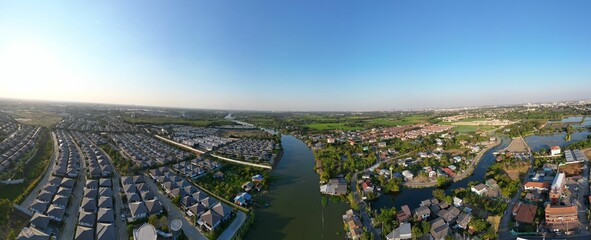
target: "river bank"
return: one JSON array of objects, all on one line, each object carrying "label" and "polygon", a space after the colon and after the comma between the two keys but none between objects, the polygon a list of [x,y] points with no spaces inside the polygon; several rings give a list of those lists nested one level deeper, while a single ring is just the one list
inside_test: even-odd
[{"label": "river bank", "polygon": [[[388,208],[395,207],[399,210],[402,205],[407,205],[412,209],[417,208],[422,200],[429,199],[432,197],[432,191],[438,187],[425,187],[423,188],[402,188],[400,192],[383,194],[378,198],[370,202],[372,209]],[[454,189],[467,187],[468,183],[471,181],[483,181],[486,175],[487,170],[492,164],[496,162],[496,156],[494,156],[493,152],[506,147],[509,143],[511,139],[503,137],[500,144],[493,147],[484,153],[480,161],[473,170],[473,174],[469,175],[465,178],[459,181],[452,183],[445,188],[446,194],[450,194]]]},{"label": "river bank", "polygon": [[[480,162],[485,153],[492,149],[493,148],[498,146],[502,143],[501,142],[500,138],[497,138],[495,143],[480,151],[469,166],[467,170],[456,176],[452,179],[452,182],[457,182],[462,180],[466,178],[472,174],[474,170],[475,166],[477,166]],[[401,185],[408,188],[424,188],[435,187],[439,186],[437,181],[432,181],[430,182],[406,182]]]}]

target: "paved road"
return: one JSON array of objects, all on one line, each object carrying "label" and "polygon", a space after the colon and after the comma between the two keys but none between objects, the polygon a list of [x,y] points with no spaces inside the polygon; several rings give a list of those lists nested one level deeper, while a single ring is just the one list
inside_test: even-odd
[{"label": "paved road", "polygon": [[121,210],[124,206],[121,198],[120,181],[121,178],[118,172],[115,170],[113,162],[109,155],[100,148],[99,148],[101,152],[105,155],[113,168],[113,176],[112,180],[113,192],[113,196],[115,199],[115,203],[114,207],[115,217],[116,224],[115,224],[120,240],[128,240],[127,227],[126,223],[122,217],[122,213]]},{"label": "paved road", "polygon": [[[523,187],[520,187],[511,200],[508,205],[500,221],[499,228],[498,232],[500,240],[511,239],[516,239],[516,237],[511,234],[508,225],[510,221],[512,214],[512,209],[519,199],[523,190]],[[522,180],[521,185],[528,180],[530,174],[534,172],[533,168],[534,158],[530,151],[530,168]]]},{"label": "paved road", "polygon": [[[78,218],[79,210],[83,196],[83,188],[85,184],[85,178],[86,180],[85,171],[85,165],[86,163],[83,156],[83,153],[76,142],[72,141],[80,155],[80,168],[78,180],[74,188],[72,193],[73,199],[71,198],[68,206],[66,210],[66,215],[63,219],[64,226],[61,238],[57,239],[73,239],[76,231],[76,226],[78,222]],[[73,139],[69,133],[67,135]]]},{"label": "paved road", "polygon": [[198,231],[196,227],[193,225],[186,219],[184,214],[172,203],[168,197],[163,195],[153,181],[153,179],[146,175],[144,178],[147,185],[150,189],[157,197],[161,202],[166,209],[168,213],[168,219],[173,220],[171,219],[177,218],[181,220],[183,225],[182,224],[182,229],[185,235],[190,239],[208,240],[202,233]]},{"label": "paved road", "polygon": [[49,164],[45,172],[44,176],[37,185],[29,194],[25,200],[21,203],[21,206],[28,209],[33,202],[37,197],[41,189],[46,183],[51,175],[53,171],[53,166],[55,165],[55,161],[57,158],[59,154],[59,148],[57,138],[54,132],[51,132],[52,139],[53,143],[53,154]]},{"label": "paved road", "polygon": [[236,218],[234,220],[218,238],[218,240],[231,240],[236,233],[240,228],[247,218],[247,214],[243,212],[238,210]]}]

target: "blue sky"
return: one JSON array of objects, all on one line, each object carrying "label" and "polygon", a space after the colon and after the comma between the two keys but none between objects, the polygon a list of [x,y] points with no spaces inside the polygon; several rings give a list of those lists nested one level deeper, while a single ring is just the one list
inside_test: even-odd
[{"label": "blue sky", "polygon": [[272,1],[0,1],[0,85],[0,97],[222,109],[295,110],[384,110],[485,105],[588,98],[591,85],[591,2],[587,1]]}]

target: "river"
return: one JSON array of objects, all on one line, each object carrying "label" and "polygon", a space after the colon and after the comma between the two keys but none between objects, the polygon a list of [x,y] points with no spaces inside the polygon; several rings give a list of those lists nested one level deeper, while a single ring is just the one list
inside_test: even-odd
[{"label": "river", "polygon": [[341,217],[350,206],[346,203],[328,201],[327,206],[322,206],[322,197],[319,191],[319,176],[314,170],[314,158],[313,153],[304,142],[290,135],[282,135],[282,142],[284,152],[283,157],[273,170],[271,174],[275,179],[268,195],[264,196],[271,205],[267,208],[260,208],[255,211],[255,222],[246,235],[246,239],[344,239],[344,232]]},{"label": "river", "polygon": [[[407,205],[412,209],[417,208],[422,200],[428,199],[432,198],[432,191],[437,187],[432,187],[428,188],[401,188],[401,192],[386,194],[371,202],[373,209],[378,209],[386,207],[395,207],[399,210],[402,205]],[[484,155],[474,170],[473,174],[460,181],[452,183],[450,186],[445,189],[448,195],[454,189],[466,187],[470,181],[476,181],[480,182],[484,181],[487,170],[496,160],[496,158],[493,154],[493,152],[506,148],[510,142],[510,139],[506,138],[502,138],[501,144],[488,150]]]}]

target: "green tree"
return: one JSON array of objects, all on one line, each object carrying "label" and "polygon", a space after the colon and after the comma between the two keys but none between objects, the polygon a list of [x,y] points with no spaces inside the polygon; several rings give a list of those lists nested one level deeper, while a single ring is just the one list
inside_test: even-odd
[{"label": "green tree", "polygon": [[481,232],[488,228],[488,222],[485,221],[485,220],[474,217],[475,218],[472,218],[469,224],[476,232]]},{"label": "green tree", "polygon": [[350,204],[352,209],[357,210],[359,210],[359,205],[356,200],[353,194],[354,193],[349,193],[347,196],[347,198]]},{"label": "green tree", "polygon": [[432,191],[432,195],[436,198],[443,201],[445,197],[445,193],[443,189],[435,189]]},{"label": "green tree", "polygon": [[151,215],[148,219],[148,223],[156,227],[158,227],[157,222],[158,222],[158,218],[157,215]]},{"label": "green tree", "polygon": [[11,202],[7,199],[0,199],[0,224],[5,224],[8,219],[10,215],[12,210],[12,206]]},{"label": "green tree", "polygon": [[442,186],[446,185],[452,181],[447,177],[443,176],[438,176],[437,179],[438,186]]},{"label": "green tree", "polygon": [[415,226],[413,226],[411,230],[413,238],[413,239],[417,239],[421,237],[422,235],[423,237],[423,232],[420,227],[419,228],[416,224]]},{"label": "green tree", "polygon": [[175,196],[177,197],[174,197],[172,202],[176,205],[179,206],[180,204],[180,200],[181,200],[180,196]]}]

